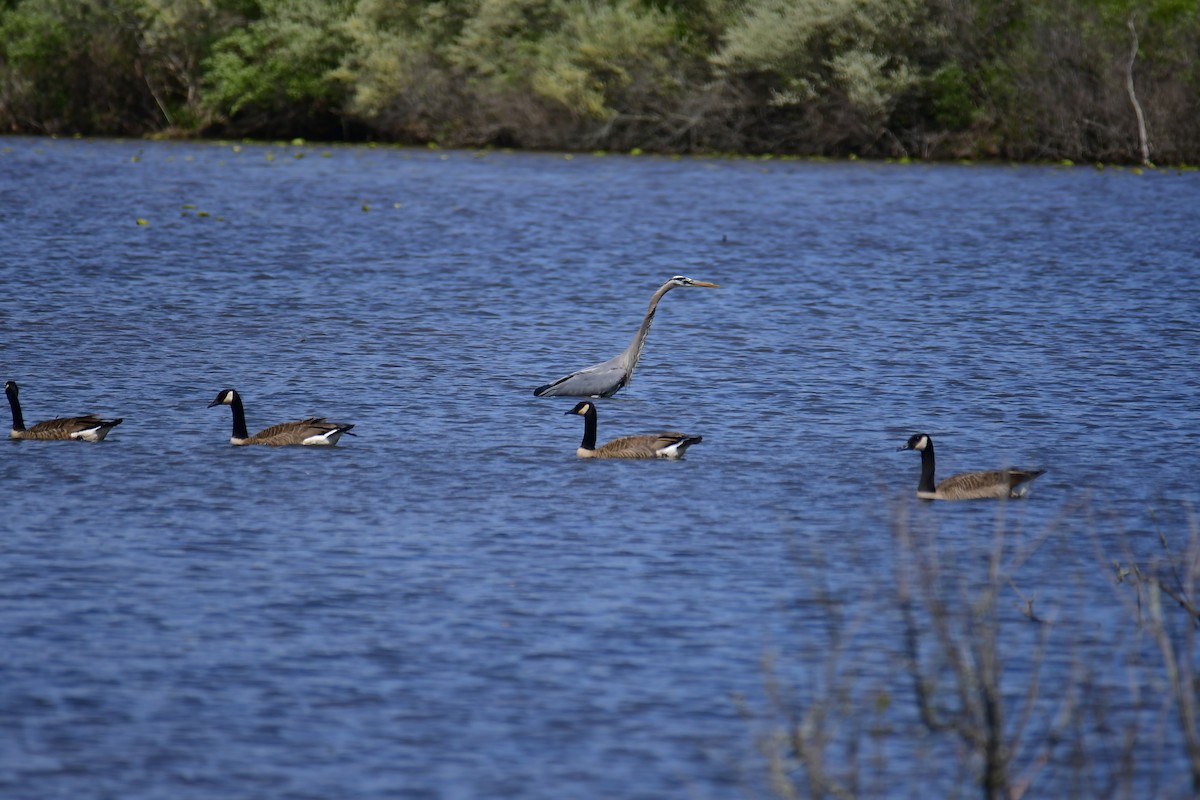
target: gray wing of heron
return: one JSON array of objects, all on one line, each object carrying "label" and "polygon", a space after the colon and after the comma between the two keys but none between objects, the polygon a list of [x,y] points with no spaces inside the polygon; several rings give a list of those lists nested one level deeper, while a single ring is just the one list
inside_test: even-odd
[{"label": "gray wing of heron", "polygon": [[632,371],[623,365],[628,355],[626,351],[606,361],[570,374],[534,390],[535,396],[567,396],[610,397],[627,384]]},{"label": "gray wing of heron", "polygon": [[610,397],[629,383],[639,359],[659,302],[668,291],[676,287],[718,287],[715,283],[694,280],[684,276],[674,276],[660,287],[651,298],[648,309],[637,332],[627,348],[621,353],[606,361],[569,374],[557,380],[539,387],[533,391],[535,396],[567,396]]}]

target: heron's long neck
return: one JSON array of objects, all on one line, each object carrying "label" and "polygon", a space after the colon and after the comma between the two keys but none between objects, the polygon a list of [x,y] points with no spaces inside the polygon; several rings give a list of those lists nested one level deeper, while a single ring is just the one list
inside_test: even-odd
[{"label": "heron's long neck", "polygon": [[18,398],[12,393],[7,393],[8,398],[12,413],[13,421],[12,429],[16,431],[25,431],[25,426],[22,412]]},{"label": "heron's long neck", "polygon": [[239,396],[235,394],[230,405],[232,410],[232,437],[238,439],[244,439],[249,438],[245,417],[243,404]]},{"label": "heron's long neck", "polygon": [[935,457],[933,444],[930,440],[921,452],[922,464],[922,471],[918,491],[923,492],[934,492],[936,488],[934,476],[935,474]]},{"label": "heron's long neck", "polygon": [[670,289],[674,288],[674,284],[669,282],[658,289],[650,300],[647,311],[638,330],[626,351],[626,364],[630,374],[639,361],[643,347],[655,315],[657,306],[662,298]]},{"label": "heron's long neck", "polygon": [[592,450],[596,450],[597,432],[597,415],[595,409],[591,408],[584,416],[584,432],[581,444],[581,449]]}]

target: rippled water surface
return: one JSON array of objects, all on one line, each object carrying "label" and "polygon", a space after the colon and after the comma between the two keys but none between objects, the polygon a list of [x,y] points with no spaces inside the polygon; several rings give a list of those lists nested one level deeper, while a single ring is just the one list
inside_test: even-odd
[{"label": "rippled water surface", "polygon": [[[897,519],[932,528],[965,565],[986,559],[998,517],[1022,532],[1056,531],[1015,581],[1053,613],[1062,578],[1126,545],[1102,532],[1185,534],[1200,475],[1200,180],[1193,174],[1042,167],[893,165],[292,146],[0,139],[0,361],[4,379],[20,382],[27,421],[88,412],[125,418],[104,443],[12,442],[0,446],[0,642],[0,791],[5,797],[728,798],[770,794],[759,738],[772,726],[771,674],[808,686],[825,665],[821,596],[837,597],[860,635],[884,642],[895,620],[871,613],[893,594]],[[618,353],[629,341],[655,288],[674,273],[719,283],[721,289],[677,289],[663,300],[633,384],[599,406],[600,438],[671,428],[705,437],[681,462],[598,462],[575,458],[582,427],[569,398],[533,398],[532,387]],[[1025,502],[917,505],[918,456],[895,449],[918,429],[935,436],[941,473],[1014,464],[1048,469]],[[313,413],[357,425],[337,448],[231,448],[229,409],[205,407],[227,385],[243,394],[251,431]],[[1167,797],[1179,788],[1177,742],[1167,733],[1146,774]],[[930,768],[905,776],[902,754],[893,752],[888,774],[915,797]],[[869,645],[848,658],[868,674],[893,668]],[[1129,629],[1115,602],[1094,613],[1099,630]]]}]

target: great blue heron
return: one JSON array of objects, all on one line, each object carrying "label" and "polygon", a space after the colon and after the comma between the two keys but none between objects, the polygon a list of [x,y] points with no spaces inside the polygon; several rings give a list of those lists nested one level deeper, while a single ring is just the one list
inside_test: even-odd
[{"label": "great blue heron", "polygon": [[311,417],[306,419],[281,423],[267,428],[250,437],[248,433],[242,400],[235,390],[224,388],[208,406],[231,405],[233,421],[231,443],[235,445],[268,445],[272,446],[303,445],[334,446],[343,434],[348,434],[355,425],[329,422],[322,418]]},{"label": "great blue heron", "polygon": [[645,316],[632,341],[623,352],[606,361],[572,373],[553,382],[541,386],[534,390],[534,396],[569,396],[610,397],[629,383],[639,359],[659,302],[667,292],[676,287],[707,287],[716,288],[718,284],[693,279],[678,275],[665,282],[652,296]]},{"label": "great blue heron", "polygon": [[933,442],[929,434],[917,433],[910,437],[905,445],[897,450],[915,450],[920,452],[922,457],[922,469],[917,495],[920,499],[941,500],[959,500],[1018,497],[1024,495],[1029,488],[1028,483],[1046,471],[1038,470],[1008,469],[959,473],[935,484],[935,459]]},{"label": "great blue heron", "polygon": [[5,383],[5,390],[11,409],[13,421],[10,438],[33,440],[80,440],[96,442],[103,440],[112,429],[123,422],[122,418],[104,419],[92,414],[74,417],[58,418],[37,423],[28,429],[25,425],[23,415],[19,400],[19,386],[13,380]]},{"label": "great blue heron", "polygon": [[597,414],[595,405],[588,401],[583,401],[565,413],[584,416],[584,434],[581,444],[575,453],[582,458],[605,458],[646,459],[657,458],[676,459],[682,457],[688,447],[703,440],[701,436],[690,436],[676,432],[665,432],[657,434],[624,436],[597,447]]}]

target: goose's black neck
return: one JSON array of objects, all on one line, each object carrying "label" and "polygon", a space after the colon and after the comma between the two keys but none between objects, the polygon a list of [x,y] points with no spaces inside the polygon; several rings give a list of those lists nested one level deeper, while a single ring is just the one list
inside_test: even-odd
[{"label": "goose's black neck", "polygon": [[922,465],[922,471],[918,491],[923,492],[935,492],[936,488],[935,483],[935,460],[934,447],[931,439],[926,438],[926,447],[921,451]]},{"label": "goose's black neck", "polygon": [[581,444],[581,449],[592,450],[596,450],[597,432],[597,414],[594,406],[590,406],[584,415],[584,432]]},{"label": "goose's black neck", "polygon": [[6,393],[11,409],[13,421],[12,429],[16,431],[22,431],[26,430],[20,405],[16,391],[11,387],[6,386]]},{"label": "goose's black neck", "polygon": [[245,417],[243,404],[239,395],[235,392],[233,395],[231,405],[233,421],[232,424],[232,437],[236,439],[245,439],[249,438]]}]

